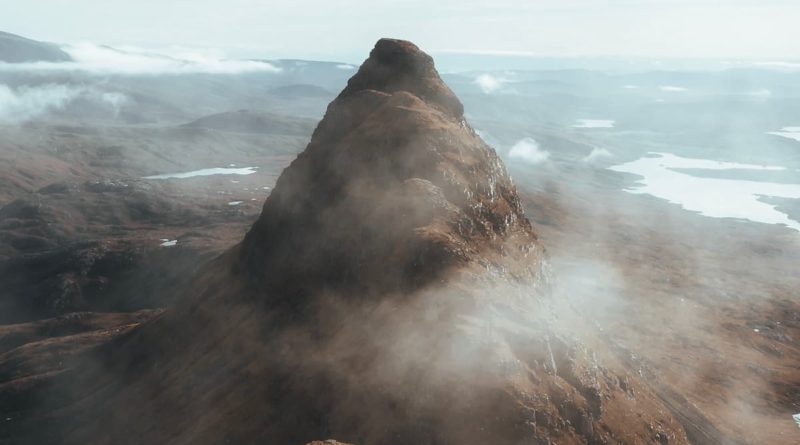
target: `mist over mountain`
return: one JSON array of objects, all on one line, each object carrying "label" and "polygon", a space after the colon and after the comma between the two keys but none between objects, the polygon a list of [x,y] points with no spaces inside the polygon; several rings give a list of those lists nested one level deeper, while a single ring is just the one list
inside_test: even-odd
[{"label": "mist over mountain", "polygon": [[442,55],[447,69],[411,42],[381,38],[362,64],[292,59],[231,59],[208,53],[172,53],[90,44],[58,46],[4,34],[0,36],[0,249],[0,415],[0,444],[207,443],[303,444],[330,438],[355,445],[423,443],[570,444],[793,444],[799,436],[793,415],[800,413],[800,306],[798,302],[800,247],[800,85],[792,67],[747,63],[695,63],[677,68],[604,59],[530,59],[520,66],[518,57]]}]

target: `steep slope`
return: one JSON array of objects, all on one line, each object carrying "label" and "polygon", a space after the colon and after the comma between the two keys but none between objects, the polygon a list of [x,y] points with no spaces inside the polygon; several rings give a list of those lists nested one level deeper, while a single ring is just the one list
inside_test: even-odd
[{"label": "steep slope", "polygon": [[464,121],[462,104],[437,75],[432,59],[409,42],[382,39],[340,95],[331,103],[305,151],[282,173],[258,220],[240,244],[205,267],[173,310],[116,341],[93,359],[77,361],[47,388],[33,388],[21,398],[46,401],[35,409],[0,404],[16,421],[0,433],[0,438],[22,438],[31,443],[249,443],[298,444],[329,436],[355,444],[458,443],[520,444],[688,443],[683,429],[656,395],[600,344],[583,345],[575,334],[585,322],[559,309],[559,302],[550,299],[547,257],[521,207],[517,192],[501,161]]},{"label": "steep slope", "polygon": [[70,56],[56,45],[29,39],[9,33],[0,32],[0,62],[12,63],[33,62],[45,61],[48,62],[63,62],[72,60]]},{"label": "steep slope", "polygon": [[277,298],[329,287],[362,293],[412,290],[440,277],[448,267],[478,263],[489,268],[492,257],[502,253],[509,275],[536,280],[541,257],[530,225],[524,216],[515,190],[498,156],[465,124],[461,103],[436,75],[431,58],[407,43],[382,40],[345,90],[333,101],[305,151],[283,172],[259,219],[242,243],[241,266]]}]

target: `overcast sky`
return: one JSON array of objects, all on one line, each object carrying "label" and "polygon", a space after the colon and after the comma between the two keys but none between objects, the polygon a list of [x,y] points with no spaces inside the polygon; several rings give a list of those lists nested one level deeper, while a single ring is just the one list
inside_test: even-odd
[{"label": "overcast sky", "polygon": [[360,62],[379,36],[410,39],[429,52],[505,52],[552,56],[614,56],[791,59],[800,59],[800,0],[343,0],[0,0],[0,29],[40,40],[71,43],[84,42],[157,48],[173,46],[180,47],[218,48],[233,56],[313,58]]}]

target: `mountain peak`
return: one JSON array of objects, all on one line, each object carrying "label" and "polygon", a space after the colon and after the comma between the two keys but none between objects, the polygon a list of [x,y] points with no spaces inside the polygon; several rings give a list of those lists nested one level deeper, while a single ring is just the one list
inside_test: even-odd
[{"label": "mountain peak", "polygon": [[403,40],[383,38],[376,43],[369,57],[362,65],[356,74],[351,78],[339,97],[343,98],[364,90],[374,90],[386,93],[405,91],[420,98],[424,101],[457,119],[461,119],[463,115],[463,106],[457,97],[442,80],[435,68],[433,59],[411,42]]},{"label": "mountain peak", "polygon": [[[284,171],[265,203],[261,216],[241,244],[241,267],[274,298],[292,298],[313,293],[322,288],[337,289],[351,295],[363,295],[407,292],[444,279],[447,271],[462,269],[469,265],[501,262],[517,277],[537,278],[541,260],[541,248],[523,210],[516,190],[495,150],[485,144],[463,119],[463,106],[434,70],[433,59],[408,41],[381,39],[342,93],[330,104],[305,151]],[[515,247],[504,251],[507,244]]]}]

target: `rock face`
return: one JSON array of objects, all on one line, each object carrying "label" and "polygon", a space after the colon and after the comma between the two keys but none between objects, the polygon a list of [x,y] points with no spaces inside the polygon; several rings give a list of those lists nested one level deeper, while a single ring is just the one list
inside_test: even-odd
[{"label": "rock face", "polygon": [[205,267],[173,310],[116,341],[94,360],[79,365],[69,379],[53,383],[56,397],[35,393],[46,404],[17,421],[6,437],[25,437],[30,443],[165,443],[182,444],[255,443],[294,444],[329,437],[358,444],[521,444],[688,443],[684,431],[658,397],[599,345],[584,346],[571,333],[583,320],[552,321],[556,303],[549,298],[546,256],[522,210],[517,192],[496,153],[477,136],[464,119],[462,105],[437,74],[431,59],[410,42],[382,39],[342,93],[330,105],[306,150],[286,169],[243,242]]}]

